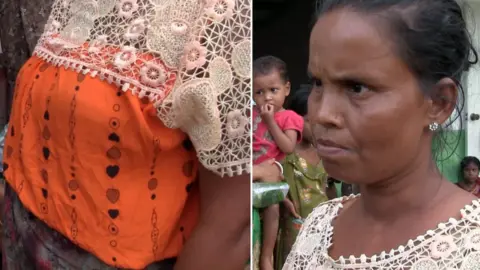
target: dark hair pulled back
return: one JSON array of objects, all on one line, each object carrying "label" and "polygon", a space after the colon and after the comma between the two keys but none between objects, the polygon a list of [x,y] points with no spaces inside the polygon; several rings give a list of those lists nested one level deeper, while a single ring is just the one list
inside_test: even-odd
[{"label": "dark hair pulled back", "polygon": [[467,24],[461,6],[454,0],[325,0],[318,3],[317,17],[334,10],[341,8],[347,8],[353,11],[375,16],[382,20],[379,26],[388,27],[389,33],[394,40],[395,48],[399,56],[407,65],[417,78],[423,90],[428,94],[431,87],[443,78],[452,78],[460,85],[462,74],[478,61],[478,55],[472,44],[472,40],[467,28]]},{"label": "dark hair pulled back", "polygon": [[[455,121],[459,121],[461,130],[463,124],[462,113],[464,105],[464,91],[461,84],[463,75],[470,67],[478,62],[478,55],[472,41],[462,7],[456,0],[317,0],[316,20],[324,14],[339,9],[348,9],[358,13],[367,15],[379,20],[378,24],[392,39],[396,52],[415,76],[424,94],[434,99],[438,98],[434,85],[443,78],[451,78],[457,84],[459,91],[458,99],[456,105],[456,110],[448,122],[443,124],[443,128],[449,128]],[[435,139],[433,152],[437,161],[448,159],[453,154],[461,141],[459,137],[453,138],[437,132]],[[446,148],[453,150],[449,155],[440,150]]]}]

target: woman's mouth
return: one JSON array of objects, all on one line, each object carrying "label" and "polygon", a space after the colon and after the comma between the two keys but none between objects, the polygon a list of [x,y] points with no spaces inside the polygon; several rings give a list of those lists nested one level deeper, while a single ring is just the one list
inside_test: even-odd
[{"label": "woman's mouth", "polygon": [[329,140],[319,139],[317,139],[317,141],[316,146],[318,155],[323,158],[326,157],[332,157],[344,155],[348,152],[348,148]]}]

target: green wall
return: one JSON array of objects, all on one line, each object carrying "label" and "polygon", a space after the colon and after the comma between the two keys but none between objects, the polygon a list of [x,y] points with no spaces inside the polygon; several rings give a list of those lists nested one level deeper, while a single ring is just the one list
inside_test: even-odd
[{"label": "green wall", "polygon": [[[446,131],[442,136],[442,140],[446,141],[446,146],[439,148],[435,140],[433,144],[434,152],[436,151],[437,166],[445,177],[449,180],[455,183],[459,181],[461,177],[460,172],[460,164],[461,160],[465,157],[466,153],[466,135],[464,129],[459,131]],[[456,145],[458,140],[458,146]]]}]

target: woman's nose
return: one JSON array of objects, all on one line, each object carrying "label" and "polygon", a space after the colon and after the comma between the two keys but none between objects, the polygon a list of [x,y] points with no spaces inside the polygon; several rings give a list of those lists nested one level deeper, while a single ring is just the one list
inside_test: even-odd
[{"label": "woman's nose", "polygon": [[337,128],[341,127],[343,122],[342,119],[340,109],[342,107],[340,103],[339,97],[337,97],[335,93],[330,93],[324,92],[321,98],[315,101],[312,107],[313,111],[313,117],[312,121],[318,124],[322,125],[326,127],[337,127]]}]

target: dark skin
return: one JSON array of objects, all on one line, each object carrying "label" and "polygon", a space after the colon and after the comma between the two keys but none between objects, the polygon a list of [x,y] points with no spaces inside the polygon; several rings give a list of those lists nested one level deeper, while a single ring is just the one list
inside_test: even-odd
[{"label": "dark skin", "polygon": [[250,254],[250,217],[251,213],[250,198],[250,175],[246,175],[223,178],[206,169],[201,167],[199,171],[200,204],[200,221],[192,235],[186,244],[175,266],[175,270],[209,270],[213,269],[224,270],[244,270]]},{"label": "dark skin", "polygon": [[434,97],[426,97],[419,87],[418,80],[397,54],[387,28],[383,28],[377,17],[340,9],[323,15],[316,23],[311,33],[309,69],[314,85],[309,101],[309,119],[313,126],[313,133],[321,146],[326,140],[336,144],[335,151],[327,151],[319,146],[318,151],[328,174],[334,178],[359,185],[362,196],[346,202],[333,224],[334,228],[333,244],[328,254],[334,258],[365,255],[370,256],[406,244],[409,239],[413,239],[452,217],[460,218],[459,210],[476,198],[463,191],[443,178],[432,160],[431,151],[432,132],[427,128],[432,122],[443,123],[452,113],[457,97],[457,86],[450,78],[442,78],[433,87]]}]

